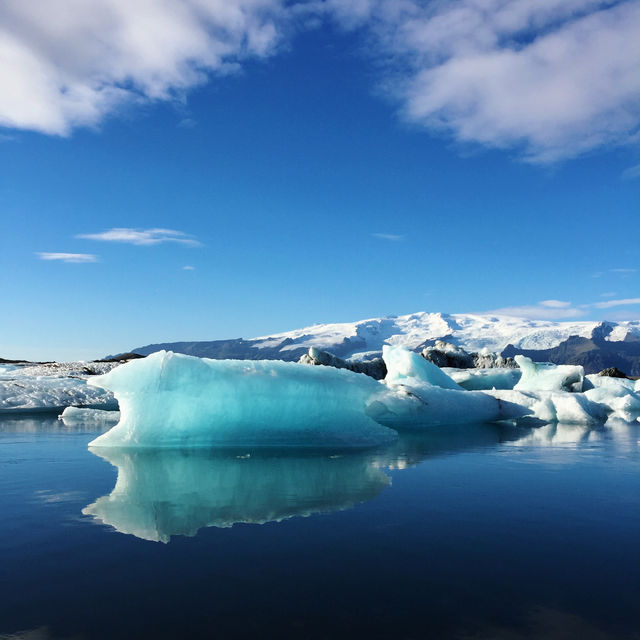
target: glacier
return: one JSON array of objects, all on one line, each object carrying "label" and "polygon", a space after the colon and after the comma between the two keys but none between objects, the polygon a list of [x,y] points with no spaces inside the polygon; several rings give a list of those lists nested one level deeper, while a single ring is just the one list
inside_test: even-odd
[{"label": "glacier", "polygon": [[90,373],[87,363],[52,363],[36,365],[4,366],[0,367],[0,414],[9,413],[42,412],[60,411],[69,406],[78,406],[105,409],[118,409],[117,402],[111,393],[102,389],[89,387],[85,384],[89,376],[94,373],[103,373],[114,367],[118,363],[91,363]]}]

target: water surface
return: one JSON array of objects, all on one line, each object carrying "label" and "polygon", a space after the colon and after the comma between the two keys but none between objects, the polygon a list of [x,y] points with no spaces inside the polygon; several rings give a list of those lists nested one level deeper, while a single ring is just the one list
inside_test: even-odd
[{"label": "water surface", "polygon": [[86,444],[100,432],[95,425],[66,426],[51,416],[0,420],[0,633],[26,638],[199,638],[210,637],[383,638],[637,638],[640,591],[640,427],[621,423],[594,429],[558,425],[529,430],[483,425],[442,428],[400,439],[391,446],[362,452],[243,450],[207,452],[161,452],[89,451]]}]

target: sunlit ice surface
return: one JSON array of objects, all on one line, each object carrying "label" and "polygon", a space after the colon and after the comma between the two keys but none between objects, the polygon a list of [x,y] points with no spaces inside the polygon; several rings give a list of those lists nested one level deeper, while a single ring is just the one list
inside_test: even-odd
[{"label": "sunlit ice surface", "polygon": [[640,427],[614,419],[591,427],[559,423],[530,429],[485,424],[442,426],[425,433],[401,434],[396,441],[365,450],[259,449],[248,447],[191,451],[87,450],[87,444],[110,427],[90,420],[65,422],[43,415],[0,420],[0,596],[0,633],[26,638],[99,638],[252,637],[270,635],[285,637],[448,637],[513,638],[634,637],[639,590],[637,541],[640,530]]}]

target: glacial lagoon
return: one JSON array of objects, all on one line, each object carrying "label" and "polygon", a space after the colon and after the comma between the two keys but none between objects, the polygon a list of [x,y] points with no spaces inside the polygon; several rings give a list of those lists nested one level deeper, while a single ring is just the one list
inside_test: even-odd
[{"label": "glacial lagoon", "polygon": [[385,637],[402,638],[637,638],[640,591],[640,425],[611,421],[600,427],[549,425],[530,429],[492,425],[443,426],[368,450],[222,449],[203,451],[88,450],[87,444],[110,426],[81,421],[65,425],[52,414],[4,417],[0,422],[0,634],[26,639],[105,638]]}]

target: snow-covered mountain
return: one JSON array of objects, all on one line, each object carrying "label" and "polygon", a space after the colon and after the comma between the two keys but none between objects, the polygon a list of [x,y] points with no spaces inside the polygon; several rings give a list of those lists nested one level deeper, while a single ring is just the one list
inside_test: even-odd
[{"label": "snow-covered mountain", "polygon": [[402,345],[415,350],[441,339],[459,346],[468,351],[487,351],[500,353],[510,345],[517,351],[549,351],[564,343],[573,335],[590,344],[593,338],[602,343],[640,343],[640,321],[609,323],[591,321],[571,322],[558,322],[491,315],[467,314],[451,314],[419,312],[414,314],[369,319],[355,322],[315,325],[291,331],[249,339],[244,339],[154,344],[136,348],[133,352],[143,355],[162,349],[210,358],[270,359],[296,360],[312,346],[325,350],[344,358],[367,359],[380,355],[383,344]]}]

